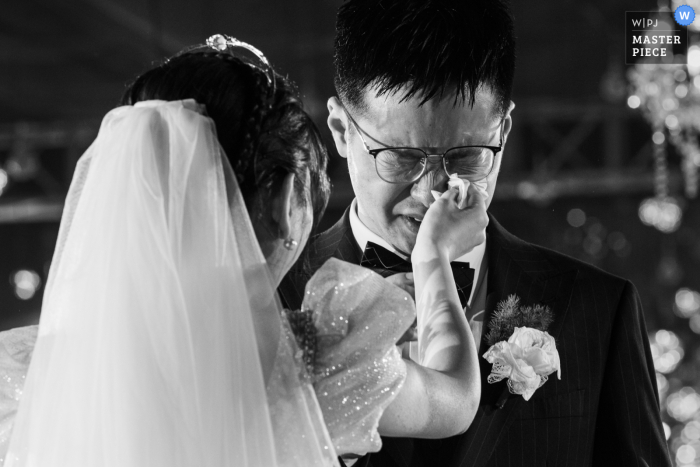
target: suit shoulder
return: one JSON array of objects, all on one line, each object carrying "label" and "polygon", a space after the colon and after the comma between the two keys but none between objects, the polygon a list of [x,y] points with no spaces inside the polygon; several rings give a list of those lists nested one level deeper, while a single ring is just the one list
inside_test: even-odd
[{"label": "suit shoulder", "polygon": [[549,262],[559,269],[566,270],[575,269],[578,273],[578,278],[595,281],[603,281],[610,286],[617,288],[623,288],[632,283],[628,280],[604,270],[596,266],[581,260],[542,246],[531,244],[529,245],[538,250]]},{"label": "suit shoulder", "polygon": [[309,277],[332,256],[337,252],[343,241],[347,236],[350,227],[347,210],[336,223],[328,229],[313,236],[309,241],[305,249],[302,259],[294,266],[289,273]]},{"label": "suit shoulder", "polygon": [[606,289],[623,289],[630,281],[610,273],[584,261],[522,239],[508,232],[494,217],[490,215],[490,221],[487,231],[487,237],[492,242],[491,251],[506,250],[513,259],[527,263],[535,262],[540,264],[536,268],[546,275],[575,270],[577,274],[577,281],[587,280],[597,284],[604,284]]}]

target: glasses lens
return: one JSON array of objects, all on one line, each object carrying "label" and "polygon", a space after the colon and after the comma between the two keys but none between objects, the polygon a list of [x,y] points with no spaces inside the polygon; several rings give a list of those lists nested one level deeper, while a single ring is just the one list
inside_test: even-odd
[{"label": "glasses lens", "polygon": [[495,155],[492,150],[484,147],[468,147],[463,148],[455,148],[451,149],[445,154],[444,159],[445,168],[448,174],[456,173],[461,177],[471,181],[478,181],[488,176],[493,166]]},{"label": "glasses lens", "polygon": [[414,181],[421,173],[425,164],[425,154],[418,149],[386,149],[378,152],[375,159],[377,174],[384,180],[391,183],[405,183]]}]

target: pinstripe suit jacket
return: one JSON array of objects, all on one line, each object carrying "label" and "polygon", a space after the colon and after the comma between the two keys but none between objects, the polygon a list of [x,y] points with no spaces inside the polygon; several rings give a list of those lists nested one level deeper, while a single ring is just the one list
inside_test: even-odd
[{"label": "pinstripe suit jacket", "polygon": [[[498,303],[510,294],[517,294],[524,304],[549,305],[556,317],[549,331],[556,340],[561,361],[562,377],[559,381],[554,374],[527,402],[520,396],[508,394],[505,405],[499,409],[496,404],[507,392],[505,381],[489,385],[486,380],[492,366],[480,356],[482,398],[474,421],[464,434],[441,440],[428,440],[384,437],[382,451],[365,456],[357,462],[356,467],[402,467],[425,466],[465,467],[522,466],[671,466],[660,418],[657,387],[644,319],[636,290],[630,282],[553,251],[527,243],[510,234],[492,216],[487,232],[488,285],[485,324]],[[361,253],[351,231],[347,211],[337,224],[315,238],[310,246],[312,272],[333,256],[359,265]],[[309,273],[293,269],[280,286],[281,296],[289,307],[299,308]],[[484,328],[479,354],[483,355],[488,348]]]}]

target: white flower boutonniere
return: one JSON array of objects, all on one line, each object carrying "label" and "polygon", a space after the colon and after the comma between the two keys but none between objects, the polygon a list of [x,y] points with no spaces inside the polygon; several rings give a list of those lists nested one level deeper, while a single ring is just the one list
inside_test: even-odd
[{"label": "white flower boutonniere", "polygon": [[493,365],[491,373],[488,377],[488,382],[492,384],[508,378],[508,387],[511,393],[522,395],[525,400],[529,400],[536,390],[546,382],[550,374],[557,372],[558,379],[562,379],[559,356],[554,339],[546,330],[553,320],[551,310],[546,306],[520,307],[518,296],[512,295],[505,301],[500,303],[489,326],[490,330],[487,339],[491,346],[483,357]]}]

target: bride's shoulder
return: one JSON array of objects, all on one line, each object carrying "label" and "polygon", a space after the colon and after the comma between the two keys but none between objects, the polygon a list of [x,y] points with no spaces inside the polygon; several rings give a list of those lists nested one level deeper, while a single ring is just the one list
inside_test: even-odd
[{"label": "bride's shoulder", "polygon": [[38,326],[28,326],[11,329],[6,331],[0,332],[0,373],[11,369],[16,370],[28,367],[35,345],[38,333]]},{"label": "bride's shoulder", "polygon": [[369,269],[331,257],[324,263],[306,285],[302,309],[292,314],[290,321],[305,356],[307,365],[312,368],[314,386],[325,421],[337,452],[361,454],[378,451],[382,445],[377,429],[380,417],[402,386],[406,376],[406,369],[395,344],[415,320],[415,305],[410,295]]},{"label": "bride's shoulder", "polygon": [[412,322],[415,317],[415,307],[412,297],[404,290],[388,281],[372,270],[361,266],[334,258],[330,258],[316,271],[306,284],[304,296],[304,305],[310,308],[325,311],[343,309],[357,315],[374,315],[373,311],[377,311],[377,307],[392,309],[396,314],[404,316]]},{"label": "bride's shoulder", "polygon": [[28,326],[0,332],[0,464],[2,464],[9,442],[15,415],[23,392],[25,380],[35,345],[38,333],[38,326]]}]

